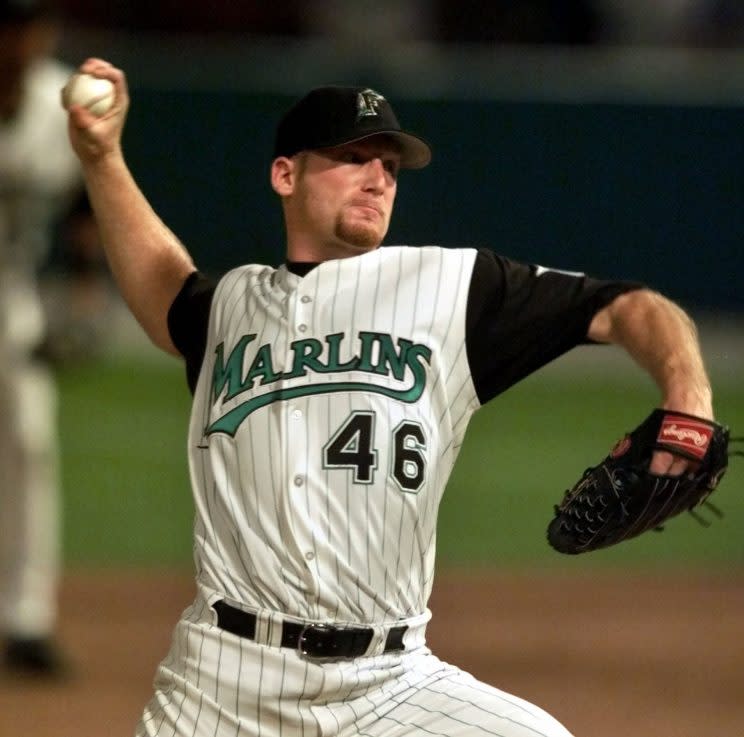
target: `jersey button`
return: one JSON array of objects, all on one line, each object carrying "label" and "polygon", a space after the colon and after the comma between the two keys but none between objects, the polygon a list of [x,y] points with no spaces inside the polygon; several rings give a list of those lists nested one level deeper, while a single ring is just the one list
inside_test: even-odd
[{"label": "jersey button", "polygon": [[311,297],[307,295],[303,295],[301,298],[301,302],[306,304],[312,301],[312,299]]},{"label": "jersey button", "polygon": [[298,475],[299,476],[295,476],[294,481],[295,486],[299,487],[303,485],[304,481],[304,479],[302,476]]},{"label": "jersey button", "polygon": [[305,555],[306,559],[309,561],[313,560],[315,556],[314,552],[310,551],[307,551]]},{"label": "jersey button", "polygon": [[297,420],[301,419],[302,417],[302,411],[299,409],[294,409],[292,413],[293,418]]},{"label": "jersey button", "polygon": [[306,332],[307,328],[308,327],[304,324],[300,324],[299,326],[298,324],[298,331],[302,333]]}]

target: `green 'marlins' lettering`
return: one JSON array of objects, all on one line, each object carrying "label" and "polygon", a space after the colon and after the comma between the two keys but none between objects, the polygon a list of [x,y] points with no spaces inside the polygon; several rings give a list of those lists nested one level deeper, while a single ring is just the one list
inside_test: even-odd
[{"label": "green 'marlins' lettering", "polygon": [[291,369],[284,373],[276,372],[270,344],[259,347],[248,370],[243,374],[246,350],[249,344],[257,337],[253,334],[242,336],[225,362],[223,344],[217,345],[212,381],[212,401],[216,402],[225,389],[224,401],[252,389],[257,378],[264,385],[305,376],[309,373],[319,375],[352,371],[358,371],[381,376],[390,376],[400,382],[410,375],[412,382],[407,388],[397,389],[368,382],[329,381],[275,389],[247,400],[220,417],[207,428],[207,433],[226,433],[232,437],[247,416],[258,409],[274,402],[312,395],[359,391],[376,393],[408,403],[414,403],[422,396],[426,383],[426,365],[431,361],[431,348],[403,338],[398,339],[397,346],[389,334],[361,331],[358,336],[359,353],[346,362],[340,361],[341,345],[345,338],[343,332],[325,336],[325,342],[312,338],[295,341],[290,345],[293,355]]},{"label": "green 'marlins' lettering", "polygon": [[255,334],[243,335],[231,352],[226,365],[224,359],[224,343],[220,343],[215,350],[216,355],[212,378],[212,401],[215,402],[227,385],[226,400],[227,400],[250,388],[252,384],[252,380],[243,381],[242,377],[244,356],[247,345],[256,338]]},{"label": "green 'marlins' lettering", "polygon": [[391,336],[383,333],[360,332],[361,350],[359,370],[382,375],[392,374],[395,379],[399,381],[403,380],[408,362],[408,355],[410,350],[414,345],[412,341],[402,338],[398,339],[398,349],[394,344]]},{"label": "green 'marlins' lettering", "polygon": [[293,369],[282,378],[295,378],[306,375],[307,371],[316,372],[320,373],[325,371],[326,367],[319,359],[324,347],[322,343],[316,339],[311,338],[295,341],[290,345],[294,353]]},{"label": "green 'marlins' lettering", "polygon": [[328,369],[333,372],[342,372],[359,369],[359,358],[355,356],[350,360],[342,363],[340,359],[340,346],[345,336],[344,333],[336,333],[325,336],[326,343],[328,344]]},{"label": "green 'marlins' lettering", "polygon": [[271,383],[279,379],[281,375],[274,370],[272,363],[272,355],[270,345],[266,344],[259,348],[253,361],[246,375],[246,383],[249,387],[256,379],[260,378],[261,385]]}]

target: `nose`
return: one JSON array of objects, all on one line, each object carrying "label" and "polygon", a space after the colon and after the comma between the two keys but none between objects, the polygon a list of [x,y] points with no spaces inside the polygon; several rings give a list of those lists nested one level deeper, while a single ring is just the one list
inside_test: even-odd
[{"label": "nose", "polygon": [[381,158],[378,157],[367,160],[365,167],[365,173],[364,188],[369,191],[381,192],[385,189],[386,183],[386,172]]}]

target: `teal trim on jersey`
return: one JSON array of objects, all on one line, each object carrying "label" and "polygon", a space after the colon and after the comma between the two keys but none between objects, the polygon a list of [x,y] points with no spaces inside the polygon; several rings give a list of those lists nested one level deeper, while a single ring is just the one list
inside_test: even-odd
[{"label": "teal trim on jersey", "polygon": [[416,377],[413,386],[407,389],[398,390],[362,382],[348,382],[320,384],[276,390],[254,398],[239,405],[211,424],[206,431],[207,435],[219,432],[234,436],[241,423],[253,412],[276,401],[284,401],[301,397],[342,392],[362,391],[368,393],[380,394],[407,403],[415,403],[421,396],[425,387],[425,372]]}]

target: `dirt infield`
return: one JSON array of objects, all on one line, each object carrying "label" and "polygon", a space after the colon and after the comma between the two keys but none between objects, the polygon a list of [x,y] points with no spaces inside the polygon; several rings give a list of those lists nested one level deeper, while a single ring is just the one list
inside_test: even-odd
[{"label": "dirt infield", "polygon": [[[630,577],[608,572],[591,576],[442,571],[431,604],[434,615],[427,639],[438,655],[465,668],[486,681],[538,703],[561,719],[579,737],[740,737],[744,732],[744,647],[744,572],[728,575],[655,573]],[[188,574],[128,572],[68,573],[61,594],[61,639],[75,663],[75,676],[65,683],[52,685],[0,677],[0,736],[5,737],[129,737],[148,694],[155,666],[168,647],[171,629],[194,589]]]}]

